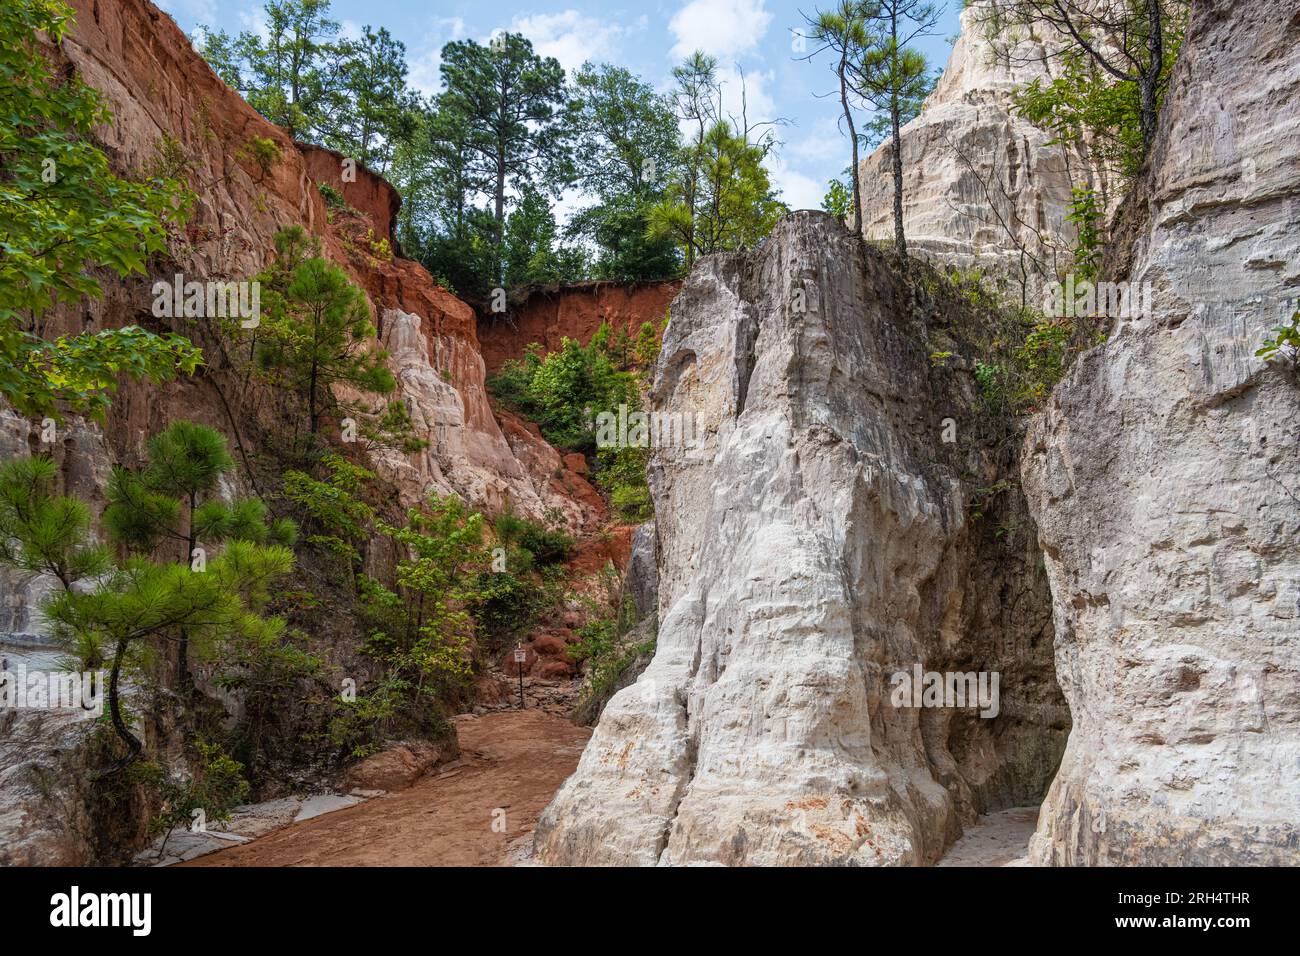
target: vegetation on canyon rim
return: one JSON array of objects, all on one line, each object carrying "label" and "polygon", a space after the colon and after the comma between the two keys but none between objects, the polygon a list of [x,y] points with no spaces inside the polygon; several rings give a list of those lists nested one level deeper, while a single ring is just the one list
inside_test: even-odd
[{"label": "vegetation on canyon rim", "polygon": [[537,422],[547,440],[556,447],[595,456],[595,480],[607,492],[616,511],[628,521],[644,521],[653,514],[644,472],[649,449],[635,446],[597,447],[594,417],[598,412],[616,412],[622,405],[632,412],[641,409],[640,391],[658,353],[658,334],[653,324],[644,322],[634,341],[624,329],[613,335],[608,324],[603,322],[587,346],[566,337],[558,350],[544,356],[539,345],[530,346],[521,359],[508,361],[488,385],[503,404]]}]

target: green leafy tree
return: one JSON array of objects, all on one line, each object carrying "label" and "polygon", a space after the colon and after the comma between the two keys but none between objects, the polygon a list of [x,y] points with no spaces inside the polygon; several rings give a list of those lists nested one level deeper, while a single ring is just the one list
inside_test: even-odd
[{"label": "green leafy tree", "polygon": [[489,384],[493,392],[507,405],[537,422],[544,436],[555,446],[567,449],[589,451],[595,449],[595,436],[590,426],[594,415],[604,411],[616,412],[622,403],[634,410],[639,407],[635,376],[618,370],[605,350],[598,343],[585,347],[566,336],[559,349],[543,357],[538,346],[530,346],[521,360],[507,362]]},{"label": "green leafy tree", "polygon": [[494,226],[495,247],[493,278],[500,283],[508,197],[530,183],[554,196],[572,179],[572,163],[568,148],[569,109],[564,90],[564,70],[554,58],[539,57],[523,35],[506,33],[495,36],[487,46],[468,40],[449,43],[442,50],[442,77],[445,89],[438,102],[448,121],[462,128],[468,181],[485,187]]},{"label": "green leafy tree", "polygon": [[843,179],[836,178],[829,181],[826,193],[821,204],[822,209],[839,219],[844,220],[853,209],[853,196],[852,189],[846,185]]},{"label": "green leafy tree", "polygon": [[787,207],[777,199],[764,163],[764,150],[734,133],[727,122],[717,122],[709,129],[700,145],[687,148],[692,157],[685,165],[687,170],[670,186],[666,198],[650,209],[647,232],[651,237],[670,236],[681,245],[688,261],[699,255],[753,247],[768,234]]},{"label": "green leafy tree", "polygon": [[[1080,44],[1070,43],[1054,47],[1052,77],[1047,83],[1038,77],[1016,92],[1015,103],[1018,113],[1053,135],[1053,142],[1068,143],[1085,155],[1094,156],[1126,181],[1139,173],[1154,130],[1154,117],[1145,117],[1144,99],[1146,86],[1139,78],[1118,79]],[[1169,77],[1178,54],[1186,22],[1186,4],[1162,2],[1155,5],[1159,11],[1162,66],[1159,76],[1153,79],[1157,112],[1167,89]],[[989,30],[1007,31],[1008,23],[995,21],[984,26]],[[1133,17],[1137,11],[1121,10],[1122,16]],[[1004,50],[1003,55],[1011,58],[1015,53]],[[1140,36],[1134,35],[1133,43],[1140,43]],[[1023,19],[1018,29],[1027,25]]]},{"label": "green leafy tree", "polygon": [[256,633],[275,626],[250,607],[249,601],[264,597],[273,582],[293,569],[293,554],[288,548],[233,541],[200,573],[178,562],[157,562],[141,557],[130,558],[102,578],[91,592],[61,591],[42,604],[42,612],[58,637],[71,647],[94,645],[111,664],[107,696],[111,725],[127,751],[115,770],[135,761],[143,746],[130,727],[121,702],[121,679],[141,645],[154,650],[179,630],[208,647],[237,633]]},{"label": "green leafy tree", "polygon": [[271,383],[300,395],[306,410],[310,436],[316,437],[324,411],[339,406],[345,411],[359,415],[375,415],[380,409],[339,400],[333,391],[337,385],[378,396],[392,393],[397,385],[387,366],[387,352],[370,347],[375,334],[366,297],[341,268],[321,257],[317,240],[310,239],[299,225],[282,229],[275,237],[277,260],[258,278],[262,283],[262,320],[258,329],[235,333],[248,336],[259,372]]},{"label": "green leafy tree", "polygon": [[383,675],[369,690],[352,701],[341,701],[330,732],[334,741],[356,755],[366,754],[396,720],[404,715],[428,734],[440,726],[442,698],[462,685],[471,672],[474,622],[469,610],[482,596],[475,584],[489,567],[490,557],[483,543],[483,516],[469,513],[455,496],[431,497],[426,507],[409,509],[404,527],[377,521],[375,529],[395,542],[400,556],[391,581],[386,583],[363,575],[359,580],[361,617],[367,633],[364,651],[383,665]]},{"label": "green leafy tree", "polygon": [[[720,98],[721,92],[718,80],[716,59],[697,50],[671,71],[676,85],[673,93],[680,122],[690,130],[689,139],[681,151],[677,177],[669,188],[676,201],[657,203],[658,225],[647,222],[647,235],[656,238],[677,233],[676,238],[683,250],[686,270],[690,271],[698,248],[694,240],[695,214],[707,130],[722,119],[715,97]],[[668,228],[667,215],[670,210],[675,210],[673,226]]]},{"label": "green leafy tree", "polygon": [[600,278],[627,281],[660,279],[676,275],[680,266],[674,245],[669,239],[646,240],[648,208],[662,196],[678,162],[679,131],[672,97],[660,94],[624,68],[603,64],[597,66],[587,63],[573,76],[573,94],[578,110],[575,121],[577,169],[584,188],[595,196],[598,202],[576,214],[570,222],[570,233],[591,239],[600,251],[596,267]]},{"label": "green leafy tree", "polygon": [[294,137],[319,140],[329,126],[329,113],[337,95],[342,71],[339,66],[347,50],[336,40],[340,25],[329,17],[329,0],[271,0],[264,5],[265,36],[247,30],[232,38],[223,31],[205,30],[200,51],[227,83],[239,91],[257,111]]},{"label": "green leafy tree", "polygon": [[308,543],[344,560],[355,573],[361,562],[361,549],[367,539],[375,513],[373,508],[359,497],[366,482],[375,479],[374,473],[337,455],[331,454],[322,458],[321,465],[328,474],[321,481],[302,471],[289,469],[284,475],[282,494],[296,509]]},{"label": "green leafy tree", "polygon": [[[1047,36],[1058,47],[1053,55],[1067,67],[1052,84],[1034,84],[1030,91],[1029,112],[1035,115],[1103,131],[1108,139],[1117,139],[1129,167],[1149,149],[1156,135],[1159,109],[1191,5],[1185,0],[1123,0],[1102,4],[1089,4],[1071,0],[994,0],[977,11],[977,21],[993,45],[995,53],[1005,61],[1016,62],[1018,41],[1028,32]],[[1137,144],[1131,137],[1136,128]]]},{"label": "green leafy tree", "polygon": [[227,754],[217,745],[198,740],[196,747],[198,760],[195,772],[189,775],[168,774],[158,763],[151,761],[138,764],[134,772],[135,779],[159,794],[162,800],[162,808],[149,824],[151,832],[164,834],[158,850],[159,859],[163,856],[168,840],[176,828],[191,825],[196,813],[202,813],[206,822],[224,822],[230,819],[230,811],[247,798],[250,787],[244,776],[244,765]]},{"label": "green leafy tree", "polygon": [[366,25],[359,40],[344,44],[338,90],[324,143],[381,174],[387,171],[392,162],[396,144],[414,136],[418,98],[408,87],[404,45],[383,28],[375,30]]},{"label": "green leafy tree", "polygon": [[58,415],[60,409],[101,415],[120,376],[163,382],[178,373],[189,374],[201,363],[201,352],[180,335],[157,335],[135,327],[44,340],[42,318],[52,306],[102,294],[94,269],[109,269],[120,277],[143,272],[147,256],[165,250],[169,224],[183,223],[191,196],[180,181],[162,176],[137,182],[112,173],[107,155],[94,144],[93,129],[112,120],[99,94],[73,74],[55,70],[39,36],[57,45],[73,23],[72,10],[57,0],[13,0],[0,7],[0,394],[22,416]]},{"label": "green leafy tree", "polygon": [[583,252],[578,248],[565,248],[558,245],[555,219],[546,198],[534,188],[526,187],[518,204],[508,218],[503,254],[505,284],[509,286],[570,282],[581,278],[585,264]]},{"label": "green leafy tree", "polygon": [[444,278],[458,293],[473,298],[485,297],[498,283],[494,272],[496,232],[491,213],[475,205],[477,198],[490,192],[491,178],[483,175],[469,147],[473,131],[460,121],[454,99],[444,92],[416,116],[415,130],[410,141],[397,144],[391,176],[404,199],[398,218],[397,232],[403,247],[419,257],[433,275]]}]

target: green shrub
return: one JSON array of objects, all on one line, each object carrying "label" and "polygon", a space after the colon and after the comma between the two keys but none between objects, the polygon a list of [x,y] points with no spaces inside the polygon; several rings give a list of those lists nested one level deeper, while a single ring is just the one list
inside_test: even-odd
[{"label": "green shrub", "polygon": [[579,707],[580,711],[587,709],[591,702],[603,700],[631,663],[640,655],[653,652],[656,641],[654,636],[635,642],[629,634],[636,623],[635,608],[631,599],[619,601],[619,582],[612,568],[608,566],[603,574],[606,593],[604,602],[587,597],[579,597],[593,616],[576,631],[577,642],[569,647],[568,654],[573,661],[585,663],[587,679]]},{"label": "green shrub", "polygon": [[327,454],[320,463],[329,472],[325,480],[318,480],[303,471],[289,470],[284,473],[282,495],[293,504],[307,533],[306,541],[326,553],[340,558],[351,568],[359,566],[361,558],[359,547],[367,538],[375,510],[357,497],[364,483],[374,478],[374,473],[335,454]]},{"label": "green shrub", "polygon": [[529,569],[517,566],[515,554],[511,552],[506,562],[512,571],[480,573],[476,581],[478,596],[471,606],[477,635],[490,649],[497,650],[513,642],[515,637],[530,628],[562,598],[563,577],[558,568],[546,569],[539,573],[531,573]]},{"label": "green shrub", "polygon": [[619,371],[604,350],[597,346],[584,346],[566,337],[559,349],[543,357],[540,345],[530,345],[522,359],[505,363],[500,372],[489,381],[489,388],[503,404],[536,422],[547,440],[559,449],[593,451],[596,446],[592,423],[595,415],[603,411],[617,412],[620,405],[627,405],[630,410],[640,407],[635,377],[632,373]]},{"label": "green shrub", "polygon": [[174,829],[202,820],[205,824],[230,820],[230,810],[246,799],[250,788],[243,775],[244,766],[229,756],[217,745],[199,741],[196,745],[198,759],[193,776],[174,776],[168,774],[154,761],[137,764],[132,772],[136,780],[161,796],[162,808],[150,823],[151,832],[165,834],[159,852],[160,857]]},{"label": "green shrub", "polygon": [[[534,561],[539,565],[548,565],[563,562],[572,554],[575,540],[555,524],[548,526],[515,514],[510,509],[497,517],[493,524],[494,532],[503,545],[520,549],[528,554],[528,568]],[[517,571],[528,570],[518,568],[511,564],[512,569]]]},{"label": "green shrub", "polygon": [[328,208],[335,209],[342,209],[347,206],[346,202],[341,192],[324,183],[320,183],[317,188],[324,200]]},{"label": "green shrub", "polygon": [[1293,363],[1300,363],[1300,309],[1292,315],[1289,321],[1274,328],[1271,335],[1266,338],[1262,346],[1255,352],[1256,356],[1268,359],[1288,359]]},{"label": "green shrub", "polygon": [[649,452],[646,448],[629,447],[601,448],[597,455],[596,479],[598,484],[608,492],[613,510],[623,520],[640,523],[653,517],[653,505],[646,479],[646,468]]}]

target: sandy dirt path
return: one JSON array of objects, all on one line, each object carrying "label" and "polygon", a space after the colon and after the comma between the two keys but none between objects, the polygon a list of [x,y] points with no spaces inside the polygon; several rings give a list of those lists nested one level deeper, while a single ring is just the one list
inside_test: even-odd
[{"label": "sandy dirt path", "polygon": [[1012,808],[980,816],[975,824],[967,828],[960,839],[953,844],[936,865],[941,867],[1026,866],[1029,842],[1036,828],[1039,811],[1037,805]]},{"label": "sandy dirt path", "polygon": [[[561,717],[534,710],[497,712],[475,719],[457,719],[462,758],[452,770],[437,770],[405,791],[384,795],[356,806],[297,823],[249,843],[193,860],[187,866],[490,866],[506,864],[507,846],[531,833],[542,810],[573,769],[591,732]],[[505,832],[493,831],[494,810],[505,810]]]}]

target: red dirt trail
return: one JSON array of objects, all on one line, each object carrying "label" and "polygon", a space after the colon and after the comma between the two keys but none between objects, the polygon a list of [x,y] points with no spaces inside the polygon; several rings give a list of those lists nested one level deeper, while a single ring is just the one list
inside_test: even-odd
[{"label": "red dirt trail", "polygon": [[[542,810],[565,779],[571,774],[591,732],[561,717],[535,710],[494,712],[475,719],[457,721],[462,757],[450,770],[440,768],[405,791],[385,795],[342,810],[294,824],[249,843],[193,860],[187,866],[504,866],[509,845],[532,831]],[[493,832],[494,810],[505,809],[505,832]]]}]

